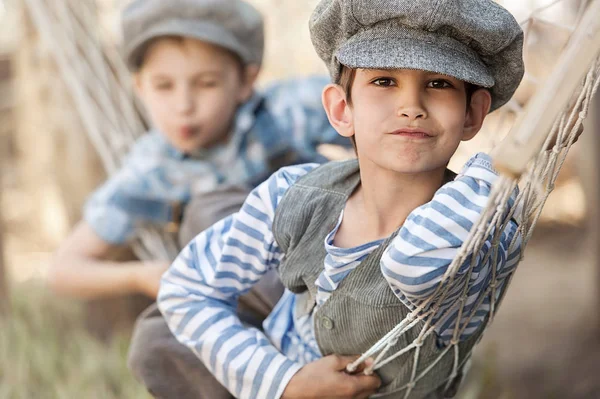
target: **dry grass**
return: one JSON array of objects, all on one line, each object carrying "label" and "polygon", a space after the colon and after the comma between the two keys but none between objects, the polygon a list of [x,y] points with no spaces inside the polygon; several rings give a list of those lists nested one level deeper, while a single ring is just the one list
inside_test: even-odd
[{"label": "dry grass", "polygon": [[0,399],[51,398],[88,398],[93,399],[150,398],[143,387],[135,381],[126,366],[127,337],[117,336],[108,343],[101,343],[90,336],[83,326],[82,310],[78,305],[53,298],[39,286],[29,284],[15,288],[11,297],[11,314],[0,321]]}]

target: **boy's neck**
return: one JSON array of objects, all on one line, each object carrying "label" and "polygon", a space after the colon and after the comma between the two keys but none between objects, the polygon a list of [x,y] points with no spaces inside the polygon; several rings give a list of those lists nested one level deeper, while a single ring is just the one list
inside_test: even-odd
[{"label": "boy's neck", "polygon": [[361,185],[352,196],[350,205],[354,208],[353,213],[361,215],[360,219],[365,223],[364,232],[371,238],[383,238],[389,236],[403,224],[407,216],[416,208],[430,201],[434,194],[443,184],[446,167],[417,174],[404,174],[375,167],[367,162],[361,162]]}]

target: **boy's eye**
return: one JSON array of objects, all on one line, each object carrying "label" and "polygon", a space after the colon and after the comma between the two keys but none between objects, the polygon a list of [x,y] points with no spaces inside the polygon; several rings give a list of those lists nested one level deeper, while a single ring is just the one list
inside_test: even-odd
[{"label": "boy's eye", "polygon": [[449,81],[442,79],[437,79],[429,82],[427,86],[429,88],[440,89],[453,87],[453,86]]},{"label": "boy's eye", "polygon": [[162,91],[170,90],[172,88],[172,84],[169,82],[162,82],[155,84],[155,89]]},{"label": "boy's eye", "polygon": [[193,84],[197,87],[200,88],[212,88],[218,86],[219,81],[212,79],[198,79],[200,80],[195,80]]},{"label": "boy's eye", "polygon": [[378,78],[374,80],[371,82],[377,86],[386,87],[388,87],[392,86],[396,83],[390,78]]}]

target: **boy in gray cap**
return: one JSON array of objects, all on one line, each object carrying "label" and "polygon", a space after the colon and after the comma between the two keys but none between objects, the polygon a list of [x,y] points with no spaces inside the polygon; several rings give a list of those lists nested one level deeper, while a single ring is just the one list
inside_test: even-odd
[{"label": "boy in gray cap", "polygon": [[[485,294],[495,270],[498,298],[506,289],[506,279],[516,268],[520,244],[517,221],[512,219],[501,236],[493,264],[486,255],[492,248],[490,235],[470,273],[469,262],[461,267],[448,290],[451,294],[428,317],[436,332],[420,342],[420,359],[413,382],[413,352],[398,357],[371,376],[345,373],[346,366],[398,324],[407,314],[437,294],[440,281],[488,200],[491,186],[497,176],[486,153],[473,156],[458,176],[445,168],[460,142],[476,136],[488,112],[496,109],[509,100],[523,76],[522,31],[510,13],[490,0],[321,0],[309,21],[314,46],[329,68],[333,82],[323,90],[323,104],[330,121],[340,135],[354,139],[358,160],[320,165],[310,164],[283,168],[251,192],[239,212],[211,227],[191,241],[163,277],[157,303],[175,337],[194,351],[214,377],[237,398],[365,398],[374,393],[386,398],[440,398],[454,396],[452,369],[455,351],[444,351],[451,344],[458,345],[458,361],[462,368],[486,325],[491,303]],[[263,325],[264,332],[245,326],[234,313],[236,300],[270,270],[276,270],[287,290]],[[399,339],[391,352],[398,352],[415,340],[424,326],[423,321]],[[468,292],[464,314],[453,307]],[[458,322],[461,333],[456,337],[454,327]],[[428,369],[439,356],[441,360]]]},{"label": "boy in gray cap", "polygon": [[[280,167],[288,164],[326,161],[315,149],[321,143],[343,143],[328,121],[320,100],[321,90],[329,81],[325,78],[310,78],[276,84],[259,93],[253,87],[263,59],[263,19],[259,12],[248,3],[238,0],[134,0],[122,12],[122,23],[125,60],[133,75],[135,89],[150,118],[152,129],[135,144],[121,169],[93,194],[85,207],[84,219],[59,249],[50,275],[51,285],[57,292],[87,298],[114,296],[130,293],[141,293],[155,299],[161,275],[168,267],[167,261],[117,263],[108,260],[111,254],[134,238],[138,228],[150,224],[167,228],[183,223],[181,230],[183,244],[205,228],[237,210],[251,189]],[[144,368],[146,359],[154,357],[162,361],[147,344],[148,334],[164,331],[171,336],[159,313],[149,311],[141,322],[133,343],[132,363]],[[282,287],[273,274],[262,289],[252,291],[253,305],[258,313],[267,313],[282,293]],[[161,318],[147,322],[153,315]],[[200,362],[185,348],[195,362]],[[171,337],[170,342],[177,345],[177,341]]]}]

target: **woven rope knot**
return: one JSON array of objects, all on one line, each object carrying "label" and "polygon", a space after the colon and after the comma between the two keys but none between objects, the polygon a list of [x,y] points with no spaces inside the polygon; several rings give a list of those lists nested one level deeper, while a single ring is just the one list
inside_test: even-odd
[{"label": "woven rope knot", "polygon": [[562,149],[562,147],[561,146],[557,144],[558,145],[553,146],[552,149],[552,153],[556,155],[559,155]]}]

